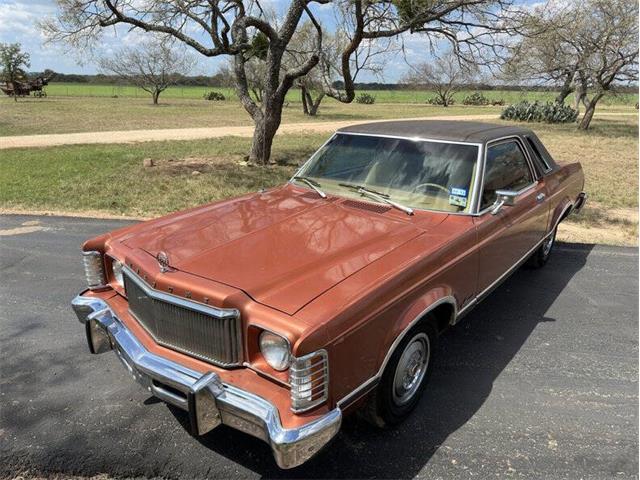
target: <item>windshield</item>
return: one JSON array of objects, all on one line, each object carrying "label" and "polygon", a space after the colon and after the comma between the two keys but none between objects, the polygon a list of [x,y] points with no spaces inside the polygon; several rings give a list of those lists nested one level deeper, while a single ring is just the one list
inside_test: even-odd
[{"label": "windshield", "polygon": [[392,138],[375,136],[342,134],[338,133],[311,158],[299,172],[298,176],[313,179],[323,191],[345,196],[362,196],[357,191],[344,184],[357,185],[377,192],[392,200],[415,208],[451,212],[469,211],[470,206],[471,188],[475,173],[478,156],[478,147],[474,145]]}]

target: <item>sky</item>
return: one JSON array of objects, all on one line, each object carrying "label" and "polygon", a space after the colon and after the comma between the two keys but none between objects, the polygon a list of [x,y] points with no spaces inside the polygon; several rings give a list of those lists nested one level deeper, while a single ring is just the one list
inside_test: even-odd
[{"label": "sky", "polygon": [[[62,73],[94,74],[99,72],[96,58],[102,55],[111,55],[124,45],[133,46],[142,40],[144,33],[136,30],[131,31],[122,27],[111,29],[104,34],[99,46],[94,53],[73,51],[67,45],[48,43],[39,28],[38,22],[56,14],[55,0],[0,0],[0,43],[20,43],[24,51],[31,55],[31,71],[35,72],[47,69]],[[396,82],[410,70],[402,54],[396,52],[386,56],[383,61],[385,67],[380,75],[365,73],[359,77],[357,81],[377,81]],[[430,58],[426,40],[416,35],[407,35],[404,39],[404,55],[411,59],[420,58],[426,60]],[[208,75],[215,73],[224,61],[225,57],[207,58],[197,55],[198,62],[192,73]],[[335,25],[335,18],[330,6],[322,6],[317,11],[318,18],[324,25]],[[264,0],[263,5],[276,11],[281,10],[288,4],[287,0]],[[532,4],[534,0],[520,0],[520,3]]]}]

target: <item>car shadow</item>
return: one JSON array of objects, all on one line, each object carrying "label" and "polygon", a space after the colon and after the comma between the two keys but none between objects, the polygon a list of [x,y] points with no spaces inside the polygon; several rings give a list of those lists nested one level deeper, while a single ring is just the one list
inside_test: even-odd
[{"label": "car shadow", "polygon": [[[593,245],[574,247],[558,244],[558,248],[566,251],[554,253],[545,268],[537,270],[521,268],[457,325],[442,336],[436,350],[437,356],[432,377],[418,408],[404,423],[390,430],[379,430],[367,424],[355,415],[345,418],[340,432],[329,446],[305,464],[292,470],[281,470],[276,466],[268,446],[259,440],[224,426],[196,439],[205,447],[266,477],[275,478],[365,478],[369,477],[406,478],[415,476],[428,462],[450,435],[472,418],[491,394],[494,382],[541,323],[557,321],[546,316],[549,309],[574,275],[583,268]],[[188,429],[188,419],[183,411],[171,407],[172,414]]]}]

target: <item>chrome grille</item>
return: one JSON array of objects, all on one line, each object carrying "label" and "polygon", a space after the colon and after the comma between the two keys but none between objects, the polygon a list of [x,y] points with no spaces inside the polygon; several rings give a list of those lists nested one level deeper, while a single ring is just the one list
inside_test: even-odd
[{"label": "chrome grille", "polygon": [[236,310],[215,308],[193,302],[152,289],[130,271],[125,271],[124,282],[130,311],[157,343],[166,347],[223,367],[239,365],[242,360],[242,347],[239,314]]}]

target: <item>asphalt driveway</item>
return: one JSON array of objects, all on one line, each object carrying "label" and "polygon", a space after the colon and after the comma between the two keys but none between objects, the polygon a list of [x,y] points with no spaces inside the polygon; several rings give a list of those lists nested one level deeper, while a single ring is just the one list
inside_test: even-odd
[{"label": "asphalt driveway", "polygon": [[0,476],[11,477],[19,473],[128,476],[256,478],[260,477],[493,478],[638,478],[638,249],[560,244],[544,270],[520,270],[439,342],[437,367],[419,409],[406,423],[391,431],[379,431],[354,418],[347,419],[333,444],[312,461],[293,471],[278,470],[265,443],[222,426],[202,438],[191,437],[183,427],[188,422],[184,414],[157,401],[133,382],[113,354],[89,355],[82,330],[69,306],[69,301],[83,286],[79,246],[84,239],[119,226],[126,222],[50,217],[1,216],[0,225]]}]

